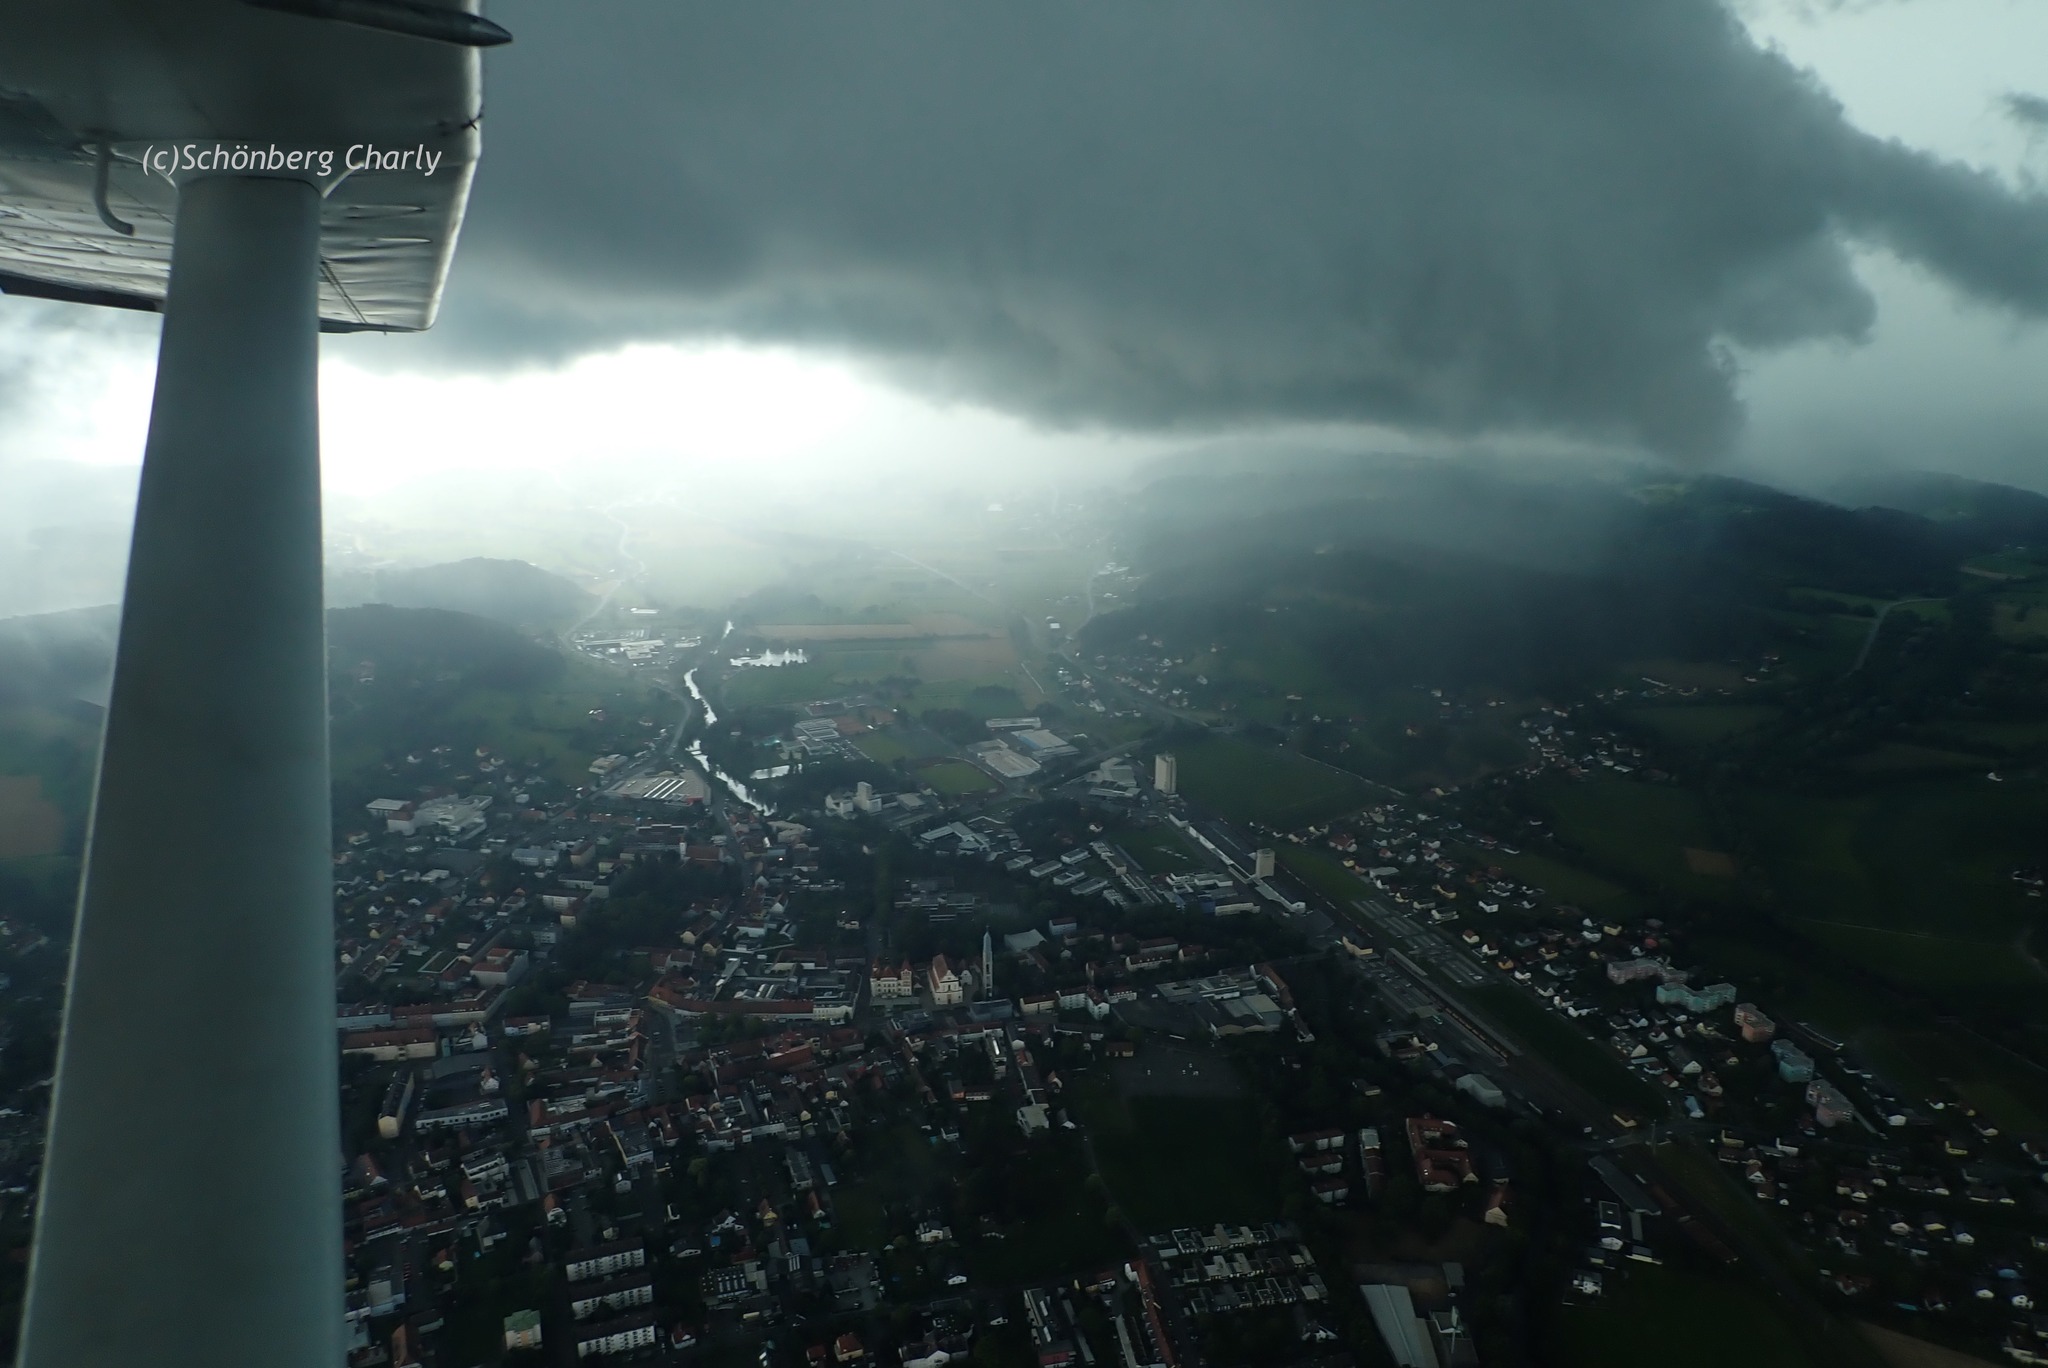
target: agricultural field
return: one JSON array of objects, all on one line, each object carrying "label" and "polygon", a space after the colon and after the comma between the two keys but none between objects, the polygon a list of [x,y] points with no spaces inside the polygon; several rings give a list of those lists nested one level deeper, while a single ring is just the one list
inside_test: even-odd
[{"label": "agricultural field", "polygon": [[1530,754],[1527,742],[1515,724],[1521,713],[1507,708],[1475,710],[1476,715],[1447,722],[1433,697],[1413,689],[1381,690],[1362,711],[1362,722],[1347,731],[1341,760],[1348,767],[1400,788],[1425,788],[1432,785],[1465,785],[1485,775],[1525,764]]},{"label": "agricultural field", "polygon": [[[474,733],[497,754],[513,761],[538,765],[555,778],[571,785],[590,782],[588,766],[597,753],[587,735],[591,707],[642,710],[650,706],[638,683],[595,669],[573,668],[560,687],[528,693],[497,689],[473,689],[458,700],[447,716],[451,731]],[[668,721],[673,708],[666,705],[661,720]]]},{"label": "agricultural field", "polygon": [[[2048,1130],[2048,1078],[2034,1067],[1987,1048],[1956,1050],[1950,1036],[1900,1025],[1900,1003],[1877,985],[1836,974],[1809,954],[1787,949],[1775,938],[1736,939],[1715,935],[1695,937],[1691,946],[1698,956],[1760,999],[1776,1003],[1783,1017],[1812,1023],[1851,1043],[1882,1076],[1911,1095],[1940,1096],[1950,1090],[1987,1112],[2010,1130]],[[1970,959],[1978,947],[1942,940],[1877,936],[1890,943],[1872,954],[1874,973],[1889,962],[1910,985],[1928,990],[1945,980],[1941,971],[1923,977],[1912,970],[1921,961],[1949,964],[1947,982],[1963,974],[1973,1000],[1997,996],[1996,981]],[[1799,929],[1855,960],[1849,940],[1871,938],[1869,933],[1806,923]],[[2041,993],[2021,978],[2013,957],[2000,969],[2017,1001],[2040,1003]]]},{"label": "agricultural field", "polygon": [[1547,806],[1558,838],[1583,851],[1590,862],[1623,876],[1632,876],[1671,894],[1706,900],[1727,898],[1730,884],[1724,879],[1697,872],[1700,863],[1687,857],[1686,851],[1724,852],[1728,847],[1699,798],[1685,789],[1616,778],[1585,782],[1547,781],[1536,788],[1535,796]]},{"label": "agricultural field", "polygon": [[1948,722],[1941,728],[1943,736],[1951,736],[1966,743],[1990,745],[2016,755],[2036,751],[2048,744],[2048,721],[1972,722]]},{"label": "agricultural field", "polygon": [[785,706],[833,696],[843,690],[833,665],[814,659],[808,663],[769,668],[734,670],[723,675],[707,691],[715,688],[715,697],[720,711],[732,711],[751,706]]},{"label": "agricultural field", "polygon": [[1837,613],[1821,615],[1772,610],[1765,615],[1783,627],[1806,634],[1805,640],[1785,644],[1781,649],[1782,659],[1775,677],[1781,680],[1831,678],[1840,676],[1856,659],[1870,633],[1874,618]]},{"label": "agricultural field", "polygon": [[1764,704],[1662,704],[1633,710],[1628,715],[1630,721],[1680,745],[1707,747],[1718,746],[1753,731],[1778,717],[1780,709]]},{"label": "agricultural field", "polygon": [[984,717],[1012,714],[1037,706],[1044,696],[1037,679],[1018,659],[1015,646],[1006,633],[934,639],[881,640],[865,638],[807,644],[807,663],[769,668],[731,669],[722,674],[717,685],[721,701],[728,707],[788,705],[854,693],[876,692],[912,714],[935,709],[958,709]]},{"label": "agricultural field", "polygon": [[1372,793],[1367,781],[1284,750],[1236,738],[1211,736],[1177,748],[1180,791],[1194,803],[1228,819],[1285,829],[1322,821],[1358,808]]},{"label": "agricultural field", "polygon": [[[1348,714],[1358,705],[1353,692],[1332,676],[1311,650],[1288,625],[1260,625],[1257,631],[1235,640],[1221,652],[1203,652],[1190,656],[1183,673],[1204,675],[1238,704],[1237,716],[1277,726],[1287,714],[1337,716]],[[1298,701],[1290,701],[1288,695],[1298,695]]]},{"label": "agricultural field", "polygon": [[1641,901],[1629,891],[1610,881],[1576,866],[1545,855],[1524,852],[1516,855],[1472,848],[1474,857],[1504,868],[1520,882],[1542,888],[1556,901],[1577,905],[1590,914],[1609,919],[1629,920],[1642,915]]},{"label": "agricultural field", "polygon": [[1962,939],[2009,941],[2039,907],[2022,899],[2010,871],[2040,861],[2042,832],[2048,830],[2048,790],[2037,784],[1991,784],[1980,776],[1896,783],[1850,799],[1755,793],[1745,803],[1744,819],[1782,904],[1802,917],[1898,931],[1927,931]]},{"label": "agricultural field", "polygon": [[1993,627],[1997,636],[2006,641],[2018,643],[2033,642],[2048,636],[2048,595],[2041,594],[2001,595],[1993,608]]},{"label": "agricultural field", "polygon": [[589,782],[588,764],[600,751],[605,731],[588,716],[593,707],[611,710],[614,722],[645,716],[659,723],[672,722],[678,709],[668,699],[655,697],[640,680],[588,660],[570,658],[564,671],[548,683],[529,687],[462,686],[424,705],[426,712],[380,720],[362,715],[339,715],[332,733],[332,765],[337,785],[378,784],[386,766],[403,753],[404,746],[391,740],[392,735],[432,735],[460,746],[483,745],[504,760],[539,770],[570,786]]},{"label": "agricultural field", "polygon": [[2048,573],[2048,562],[2044,562],[2040,553],[2023,548],[2012,548],[1974,558],[1962,567],[1963,573],[1983,578],[1997,580],[2022,580]]},{"label": "agricultural field", "polygon": [[1890,1019],[1897,1009],[1889,997],[1873,985],[1856,981],[1817,963],[1804,947],[1788,941],[1766,924],[1748,934],[1695,933],[1690,942],[1692,952],[1702,962],[1712,965],[1717,975],[1738,983],[1747,995],[1776,1004],[1783,1017],[1812,1023],[1845,1040]]},{"label": "agricultural field", "polygon": [[1992,1049],[1957,1050],[1952,1040],[1936,1031],[1887,1026],[1872,1029],[1858,1036],[1856,1044],[1868,1054],[1876,1070],[1896,1083],[1936,1097],[1949,1090],[2005,1128],[2019,1132],[2048,1132],[2048,1079],[2038,1068]]},{"label": "agricultural field", "polygon": [[1836,922],[1808,921],[1802,929],[1849,960],[1892,979],[1940,995],[2038,998],[2048,1007],[2048,978],[2009,942],[1957,939],[1926,932],[1860,926]]},{"label": "agricultural field", "polygon": [[1987,770],[1987,761],[1979,755],[1921,745],[1890,743],[1878,746],[1848,762],[1844,767],[1853,772],[1881,778],[1961,772],[1981,774]]},{"label": "agricultural field", "polygon": [[1340,859],[1322,850],[1288,845],[1277,849],[1277,861],[1298,880],[1328,898],[1347,914],[1351,912],[1350,904],[1372,891],[1356,872],[1345,867]]},{"label": "agricultural field", "polygon": [[1706,1209],[1731,1231],[1739,1232],[1762,1248],[1771,1249],[1792,1266],[1810,1273],[1814,1268],[1811,1255],[1754,1197],[1747,1186],[1714,1159],[1703,1145],[1684,1141],[1665,1141],[1654,1149],[1657,1162],[1690,1199]]},{"label": "agricultural field", "polygon": [[1736,690],[1744,687],[1743,670],[1720,661],[1698,662],[1659,658],[1633,661],[1620,667],[1627,677],[1621,682],[1633,686],[1650,679],[1672,687],[1706,690]]}]

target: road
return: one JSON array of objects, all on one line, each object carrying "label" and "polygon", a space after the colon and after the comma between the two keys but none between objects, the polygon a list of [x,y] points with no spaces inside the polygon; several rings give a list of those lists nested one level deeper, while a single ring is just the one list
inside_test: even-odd
[{"label": "road", "polygon": [[1886,604],[1880,609],[1862,645],[1854,662],[1845,673],[1845,678],[1859,671],[1865,663],[1879,635],[1885,619],[1893,609],[1917,603],[1944,602],[1942,598],[1922,597],[1896,600]]},{"label": "road", "polygon": [[630,562],[636,567],[631,574],[615,580],[607,587],[595,605],[563,634],[566,640],[605,611],[620,588],[645,574],[647,565],[626,548],[631,528],[611,510],[614,506],[599,507],[595,511],[619,528],[615,552],[621,560]]}]

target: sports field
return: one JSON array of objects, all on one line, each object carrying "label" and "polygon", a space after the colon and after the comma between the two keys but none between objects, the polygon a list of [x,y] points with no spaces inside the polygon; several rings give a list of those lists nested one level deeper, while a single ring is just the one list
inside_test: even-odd
[{"label": "sports field", "polygon": [[1153,874],[1184,873],[1201,865],[1203,861],[1174,827],[1163,823],[1153,827],[1128,827],[1110,833],[1107,838],[1126,852],[1147,872]]},{"label": "sports field", "polygon": [[1229,820],[1257,823],[1272,828],[1287,829],[1326,820],[1362,806],[1372,791],[1366,781],[1285,750],[1233,737],[1211,737],[1177,748],[1180,791],[1193,802]]},{"label": "sports field", "polygon": [[919,778],[941,794],[954,797],[994,791],[1000,787],[996,780],[972,764],[959,760],[946,760],[920,768],[917,772]]}]

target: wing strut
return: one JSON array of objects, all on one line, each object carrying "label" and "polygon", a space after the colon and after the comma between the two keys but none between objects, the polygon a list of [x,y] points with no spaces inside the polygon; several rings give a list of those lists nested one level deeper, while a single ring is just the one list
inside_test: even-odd
[{"label": "wing strut", "polygon": [[219,176],[180,188],[165,319],[63,1027],[19,1363],[25,1368],[334,1368],[343,1361],[343,1280],[316,372],[319,193],[301,181]]}]

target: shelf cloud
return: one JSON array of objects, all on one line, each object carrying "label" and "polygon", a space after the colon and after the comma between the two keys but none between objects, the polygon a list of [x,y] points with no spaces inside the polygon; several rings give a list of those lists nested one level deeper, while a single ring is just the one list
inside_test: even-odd
[{"label": "shelf cloud", "polygon": [[1695,457],[1726,450],[1742,422],[1735,386],[1744,352],[1869,335],[1875,304],[1852,267],[1851,247],[1877,245],[2021,319],[2048,312],[2048,198],[1858,130],[1815,80],[1764,48],[1715,0],[1436,0],[1428,5],[979,3],[542,4],[495,6],[519,41],[488,58],[485,156],[435,353],[464,366],[534,360],[641,338],[708,337],[826,348],[856,356],[925,393],[980,402],[1050,424],[1181,431],[1271,421],[1370,421],[1440,432],[1541,430]]}]

